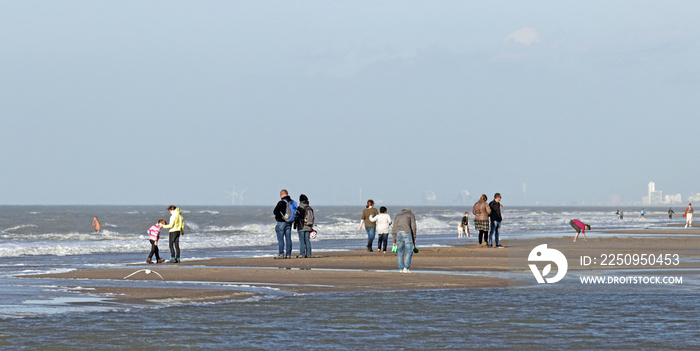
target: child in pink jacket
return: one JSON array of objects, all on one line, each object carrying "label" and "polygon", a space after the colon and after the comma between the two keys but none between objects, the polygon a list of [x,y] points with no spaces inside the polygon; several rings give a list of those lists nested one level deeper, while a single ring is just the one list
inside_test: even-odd
[{"label": "child in pink jacket", "polygon": [[159,253],[158,245],[159,235],[162,227],[167,223],[164,219],[160,219],[156,224],[149,228],[147,232],[149,235],[149,239],[151,246],[151,250],[146,263],[151,264],[153,263],[151,259],[155,253],[156,261],[157,263],[161,263],[165,261],[160,258]]}]

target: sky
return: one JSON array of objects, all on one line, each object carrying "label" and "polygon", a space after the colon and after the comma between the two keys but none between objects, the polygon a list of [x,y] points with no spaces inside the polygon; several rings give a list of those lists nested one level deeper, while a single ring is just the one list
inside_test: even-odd
[{"label": "sky", "polygon": [[243,194],[235,202],[247,205],[275,205],[283,187],[295,198],[306,193],[312,205],[360,205],[370,198],[383,205],[472,205],[481,194],[502,193],[504,205],[578,205],[640,202],[651,180],[666,194],[680,193],[684,199],[700,191],[700,165],[697,161],[700,100],[700,1],[226,1],[0,1],[0,205],[96,204],[115,205],[231,205],[233,191]]}]

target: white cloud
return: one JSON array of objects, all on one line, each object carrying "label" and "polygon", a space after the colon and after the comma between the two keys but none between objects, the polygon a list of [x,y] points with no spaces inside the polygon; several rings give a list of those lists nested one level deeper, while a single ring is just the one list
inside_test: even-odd
[{"label": "white cloud", "polygon": [[538,30],[535,28],[527,26],[524,26],[512,32],[506,37],[505,42],[512,42],[522,44],[528,46],[532,44],[540,42],[541,40]]}]

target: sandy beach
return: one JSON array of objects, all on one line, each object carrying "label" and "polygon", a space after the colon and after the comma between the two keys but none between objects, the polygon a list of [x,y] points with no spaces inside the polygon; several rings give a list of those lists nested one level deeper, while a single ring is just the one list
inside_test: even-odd
[{"label": "sandy beach", "polygon": [[[678,231],[668,234],[668,238],[644,237],[645,233],[666,234],[665,230],[632,230],[619,232],[638,236],[596,238],[595,233],[589,233],[589,241],[572,242],[572,237],[525,240],[510,240],[505,242],[506,248],[487,248],[483,246],[468,244],[452,247],[421,249],[413,258],[410,274],[398,273],[396,255],[389,253],[368,252],[364,250],[318,252],[311,258],[274,259],[270,257],[225,258],[197,261],[184,260],[181,264],[135,265],[131,268],[80,270],[57,274],[32,275],[33,278],[81,279],[79,286],[91,288],[88,280],[106,279],[119,280],[141,269],[150,269],[161,275],[165,281],[220,282],[235,286],[227,290],[181,288],[173,284],[173,289],[157,288],[93,287],[86,292],[107,296],[125,302],[149,304],[175,300],[198,301],[215,301],[245,299],[255,295],[253,292],[237,290],[236,285],[267,287],[294,293],[324,293],[350,291],[423,290],[430,289],[465,289],[527,285],[535,282],[516,281],[503,278],[503,272],[515,270],[527,271],[527,256],[534,246],[545,243],[556,247],[568,257],[570,269],[591,269],[577,266],[580,256],[602,253],[642,253],[651,254],[680,253],[682,257],[680,268],[699,268],[700,231],[694,229],[682,232],[685,236],[673,237]],[[160,280],[159,275],[141,272],[129,276],[130,280]],[[620,265],[612,267],[595,267],[599,269],[625,269],[638,267]]]}]

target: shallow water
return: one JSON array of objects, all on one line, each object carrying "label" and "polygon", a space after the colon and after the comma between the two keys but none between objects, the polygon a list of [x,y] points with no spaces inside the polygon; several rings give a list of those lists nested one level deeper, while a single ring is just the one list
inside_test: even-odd
[{"label": "shallow water", "polygon": [[14,349],[59,348],[142,349],[151,346],[162,349],[200,348],[273,349],[414,349],[418,350],[451,349],[559,349],[582,350],[617,349],[653,349],[686,350],[700,348],[699,311],[696,294],[678,295],[671,299],[656,295],[614,294],[562,295],[526,288],[522,289],[498,289],[320,294],[265,298],[240,302],[189,305],[114,311],[53,314],[13,320],[1,320],[0,344]]}]

